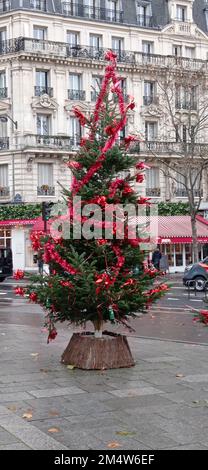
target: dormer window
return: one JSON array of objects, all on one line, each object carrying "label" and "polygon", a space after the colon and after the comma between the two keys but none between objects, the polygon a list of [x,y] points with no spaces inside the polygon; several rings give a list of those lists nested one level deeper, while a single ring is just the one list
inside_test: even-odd
[{"label": "dormer window", "polygon": [[152,25],[152,7],[150,2],[148,1],[142,1],[142,0],[136,2],[137,16],[137,24],[140,26],[148,27]]},{"label": "dormer window", "polygon": [[187,7],[183,5],[176,5],[176,19],[179,21],[183,22],[187,21]]}]

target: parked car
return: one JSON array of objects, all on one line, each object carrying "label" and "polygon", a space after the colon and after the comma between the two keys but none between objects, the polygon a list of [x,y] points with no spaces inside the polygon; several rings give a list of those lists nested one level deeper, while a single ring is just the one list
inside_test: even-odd
[{"label": "parked car", "polygon": [[[199,291],[203,291],[205,287],[205,282],[208,281],[208,257],[205,258],[205,259],[197,263],[190,265],[188,265],[185,269],[183,280],[183,284],[186,286],[190,285],[191,287],[195,286],[196,290]],[[194,281],[193,283],[190,281]]]},{"label": "parked car", "polygon": [[7,277],[12,275],[13,273],[13,272],[12,252],[10,248],[2,247],[0,247],[0,282],[4,281],[6,278]]}]

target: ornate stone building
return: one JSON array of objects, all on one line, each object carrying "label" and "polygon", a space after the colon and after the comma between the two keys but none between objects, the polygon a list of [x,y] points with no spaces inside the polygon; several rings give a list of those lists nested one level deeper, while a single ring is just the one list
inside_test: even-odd
[{"label": "ornate stone building", "polygon": [[[75,152],[79,144],[80,128],[71,111],[74,104],[78,105],[87,110],[92,109],[95,101],[97,84],[103,75],[105,64],[104,56],[107,48],[117,51],[119,72],[123,78],[122,85],[127,100],[129,94],[134,96],[137,106],[135,111],[129,117],[127,132],[143,134],[144,141],[135,150],[139,158],[151,159],[153,152],[158,154],[158,158],[147,175],[144,185],[139,186],[140,192],[157,200],[186,200],[186,194],[178,182],[170,184],[170,180],[160,169],[160,155],[169,157],[177,153],[177,141],[164,125],[163,107],[159,97],[159,92],[156,81],[158,77],[163,77],[171,70],[188,77],[199,72],[206,78],[208,71],[208,0],[80,0],[76,1],[54,0],[0,0],[0,203],[11,202],[19,194],[23,202],[36,202],[46,200],[56,201],[60,196],[60,185],[70,185],[70,174],[66,171],[65,162],[69,155]],[[205,175],[202,182],[205,201],[207,198],[207,176]],[[184,108],[183,102],[185,98],[180,95],[180,107]],[[203,142],[208,140],[204,135]]]}]

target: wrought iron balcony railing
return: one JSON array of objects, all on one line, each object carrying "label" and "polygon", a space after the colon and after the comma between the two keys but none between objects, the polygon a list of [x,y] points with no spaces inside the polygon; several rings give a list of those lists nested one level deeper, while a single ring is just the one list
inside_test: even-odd
[{"label": "wrought iron balcony railing", "polygon": [[197,110],[197,104],[196,100],[192,99],[188,100],[184,100],[176,99],[176,104],[175,102],[176,109],[191,110]]},{"label": "wrought iron balcony railing", "polygon": [[[45,57],[58,58],[73,58],[89,60],[105,61],[105,56],[107,49],[81,45],[71,46],[69,44],[52,41],[20,37],[14,39],[2,41],[0,44],[0,55],[16,53],[38,54]],[[118,51],[118,62],[122,62],[128,65],[133,65],[137,67],[145,67],[148,71],[148,67],[153,68],[151,67],[161,68],[168,67],[172,70],[181,69],[188,71],[195,71],[208,72],[208,61],[183,57],[169,56],[154,54],[147,54],[142,52],[122,50],[124,51]]]},{"label": "wrought iron balcony railing", "polygon": [[[175,197],[186,197],[187,199],[188,195],[186,188],[176,188],[175,193]],[[201,189],[193,189],[193,193],[194,197],[202,197],[203,195],[203,190]]]},{"label": "wrought iron balcony railing", "polygon": [[84,101],[85,99],[86,92],[84,90],[80,90],[68,89],[68,99],[71,100],[77,100]]},{"label": "wrought iron balcony railing", "polygon": [[161,189],[158,187],[154,188],[146,188],[146,196],[149,197],[160,197],[161,193]]},{"label": "wrought iron balcony railing", "polygon": [[73,150],[78,148],[80,141],[80,136],[69,137],[65,136],[38,135],[30,134],[28,134],[23,137],[19,139],[19,147],[24,149],[31,148],[38,149],[36,148],[49,149],[54,149],[62,151],[62,150],[66,151],[67,150]]},{"label": "wrought iron balcony railing", "polygon": [[100,8],[76,3],[68,2],[63,2],[62,5],[62,13],[66,16],[70,16],[81,17],[91,19],[99,20],[103,21],[119,23],[123,23],[123,12],[119,10],[115,9],[113,10],[104,8]]},{"label": "wrought iron balcony railing", "polygon": [[48,96],[53,97],[53,88],[46,86],[36,86],[34,87],[35,95],[36,96],[42,96],[43,94],[47,94]]},{"label": "wrought iron balcony railing", "polygon": [[40,196],[54,196],[55,194],[55,187],[53,186],[46,185],[42,185],[40,188],[38,185],[37,190],[37,195]]},{"label": "wrought iron balcony railing", "polygon": [[157,96],[153,94],[154,95],[149,95],[143,96],[143,104],[146,106],[150,106],[148,105],[152,104],[158,105],[159,100],[158,97],[159,96]]},{"label": "wrought iron balcony railing", "polygon": [[10,191],[9,187],[4,187],[0,186],[0,197],[2,198],[9,197],[10,193]]},{"label": "wrought iron balcony railing", "polygon": [[45,13],[47,10],[47,0],[30,0],[30,8],[36,10],[44,11]]},{"label": "wrought iron balcony railing", "polygon": [[0,99],[2,99],[7,98],[8,94],[8,92],[7,87],[2,87],[4,88],[0,88]]},{"label": "wrought iron balcony railing", "polygon": [[150,28],[154,26],[153,23],[153,18],[154,17],[140,14],[138,15],[137,16],[137,25],[143,27],[148,27]]},{"label": "wrought iron balcony railing", "polygon": [[0,140],[0,151],[3,150],[5,150],[9,149],[9,137],[1,137]]}]

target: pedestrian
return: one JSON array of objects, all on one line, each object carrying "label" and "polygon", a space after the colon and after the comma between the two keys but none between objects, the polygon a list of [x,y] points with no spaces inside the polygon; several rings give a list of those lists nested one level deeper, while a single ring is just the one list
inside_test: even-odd
[{"label": "pedestrian", "polygon": [[43,263],[44,265],[43,258],[43,254],[41,250],[38,253],[37,257],[38,265],[39,274],[42,275],[43,275]]},{"label": "pedestrian", "polygon": [[160,260],[162,256],[161,252],[160,251],[159,247],[157,247],[153,253],[152,258],[152,262],[155,268],[158,270],[160,269]]},{"label": "pedestrian", "polygon": [[169,272],[169,268],[168,255],[162,254],[159,265],[160,271],[162,271],[164,273]]}]

